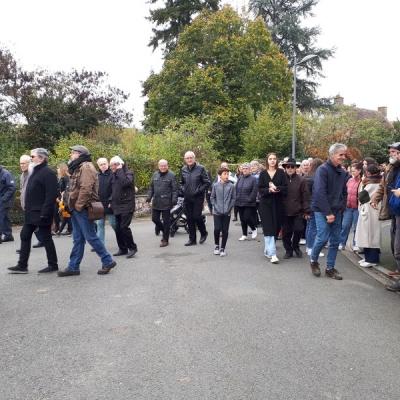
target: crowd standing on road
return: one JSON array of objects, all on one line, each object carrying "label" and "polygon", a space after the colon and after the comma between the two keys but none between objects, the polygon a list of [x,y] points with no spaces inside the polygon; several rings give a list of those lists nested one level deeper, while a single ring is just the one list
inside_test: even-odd
[{"label": "crowd standing on road", "polygon": [[[344,144],[336,143],[329,147],[327,161],[307,158],[300,163],[289,157],[280,162],[276,153],[267,154],[265,167],[257,160],[239,165],[234,175],[226,162],[221,163],[215,180],[198,161],[192,150],[185,153],[179,181],[169,167],[167,160],[160,160],[151,180],[146,202],[151,203],[155,235],[162,235],[160,248],[170,245],[171,216],[179,198],[183,199],[183,210],[189,238],[185,246],[204,244],[208,237],[203,210],[206,198],[214,221],[214,255],[226,256],[231,214],[234,210],[234,220],[240,219],[242,235],[237,239],[241,242],[257,238],[257,227],[261,226],[264,238],[264,255],[274,264],[280,263],[275,242],[282,238],[284,251],[283,259],[303,256],[300,246],[304,237],[312,274],[318,278],[321,274],[319,258],[324,257],[323,249],[327,246],[325,276],[342,281],[342,275],[336,267],[337,252],[346,248],[364,254],[359,266],[369,268],[379,264],[381,240],[380,221],[391,219],[391,248],[396,264],[393,276],[400,274],[400,143],[388,144],[389,164],[382,169],[374,159],[355,160],[346,168],[347,148]],[[93,164],[89,149],[81,145],[71,146],[70,163],[58,165],[57,176],[48,165],[49,154],[46,149],[37,148],[20,158],[20,202],[24,215],[24,224],[21,231],[21,246],[17,265],[8,268],[10,273],[27,273],[32,234],[36,235],[38,243],[32,247],[45,247],[48,265],[38,271],[41,273],[57,272],[60,277],[79,275],[86,241],[100,258],[101,266],[97,274],[106,276],[117,264],[113,257],[125,256],[132,259],[138,251],[131,228],[135,207],[135,183],[134,174],[119,155],[108,160],[102,157],[97,160],[98,172]],[[14,241],[9,216],[17,187],[12,174],[0,165],[0,242]],[[72,235],[72,248],[67,268],[59,271],[56,249],[52,235],[60,235],[67,225],[66,235]],[[118,251],[112,256],[106,248],[105,225],[107,221],[114,230]],[[393,291],[400,291],[400,278],[386,288]],[[201,235],[197,243],[197,229]]]}]

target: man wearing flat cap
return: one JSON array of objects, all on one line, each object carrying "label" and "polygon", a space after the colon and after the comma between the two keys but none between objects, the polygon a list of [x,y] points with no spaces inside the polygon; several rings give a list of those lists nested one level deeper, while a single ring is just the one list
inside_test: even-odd
[{"label": "man wearing flat cap", "polygon": [[102,266],[98,271],[98,275],[104,275],[109,273],[116,264],[102,242],[96,234],[95,223],[88,218],[88,208],[92,202],[99,201],[98,190],[98,179],[97,172],[91,160],[90,151],[84,146],[80,145],[76,145],[71,147],[69,167],[70,179],[69,188],[67,192],[67,205],[70,212],[73,229],[73,247],[70,256],[68,267],[63,270],[58,272],[58,276],[63,277],[76,275],[80,275],[80,265],[84,254],[85,242],[87,241],[101,259]]},{"label": "man wearing flat cap", "polygon": [[[385,171],[381,182],[378,188],[371,198],[371,206],[377,209],[377,206],[381,201],[382,205],[379,214],[379,220],[386,220],[391,219],[391,248],[396,264],[396,269],[395,274],[400,276],[400,215],[396,215],[394,211],[389,208],[389,201],[392,196],[400,197],[400,192],[396,184],[400,176],[400,142],[396,142],[388,145],[389,164]],[[400,280],[398,280],[391,285],[387,286],[387,289],[391,291],[400,291]]]},{"label": "man wearing flat cap", "polygon": [[21,244],[18,265],[8,268],[11,273],[27,274],[28,270],[28,262],[30,253],[32,233],[38,228],[38,234],[42,241],[46,251],[48,265],[39,271],[39,273],[48,273],[58,270],[58,263],[56,251],[51,233],[51,227],[53,218],[55,202],[58,194],[57,176],[48,166],[48,153],[46,149],[40,148],[36,148],[31,151],[31,162],[26,179],[24,197],[24,224],[20,234]]}]

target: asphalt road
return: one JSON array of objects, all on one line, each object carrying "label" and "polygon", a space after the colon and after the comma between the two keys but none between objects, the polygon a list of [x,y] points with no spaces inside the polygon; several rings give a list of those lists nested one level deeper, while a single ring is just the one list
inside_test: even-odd
[{"label": "asphalt road", "polygon": [[[140,250],[134,260],[119,258],[117,267],[108,276],[97,276],[99,261],[94,253],[86,252],[80,277],[59,278],[54,275],[39,275],[36,271],[43,267],[44,249],[32,250],[29,275],[9,275],[5,267],[16,264],[17,242],[0,244],[0,400],[54,400],[187,399],[333,400],[400,399],[400,296],[386,291],[381,285],[339,255],[337,267],[343,274],[343,281],[312,277],[307,260],[292,259],[273,266],[262,254],[262,243],[256,241],[238,242],[239,226],[232,226],[226,258],[214,257],[211,235],[205,244],[188,248],[183,246],[188,236],[179,232],[168,247],[160,249],[151,223],[147,221],[135,222],[132,229]],[[66,266],[72,239],[63,237],[55,239],[61,265]],[[116,244],[112,232],[107,231],[110,251],[116,251]],[[280,242],[279,255],[283,254]]]}]

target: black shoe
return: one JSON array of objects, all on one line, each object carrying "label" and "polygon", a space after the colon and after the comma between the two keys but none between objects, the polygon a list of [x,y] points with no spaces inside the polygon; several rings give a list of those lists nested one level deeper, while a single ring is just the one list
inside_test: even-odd
[{"label": "black shoe", "polygon": [[233,222],[235,222],[239,220],[237,218],[233,218],[232,221]]},{"label": "black shoe", "polygon": [[293,254],[289,252],[286,252],[284,256],[282,257],[285,259],[289,259],[293,257]]},{"label": "black shoe", "polygon": [[115,267],[118,264],[114,261],[113,261],[108,265],[102,266],[103,267],[96,272],[100,275],[104,275],[109,273],[111,269]]},{"label": "black shoe", "polygon": [[130,258],[134,257],[137,252],[137,249],[129,249],[127,253],[126,258]]},{"label": "black shoe", "polygon": [[20,254],[21,250],[19,249],[17,249],[16,252],[18,254]]},{"label": "black shoe", "polygon": [[42,242],[38,242],[31,247],[33,248],[39,248],[44,247],[44,244]]},{"label": "black shoe", "polygon": [[2,238],[2,242],[10,242],[14,241],[14,237],[11,235],[9,236],[5,236]]},{"label": "black shoe", "polygon": [[394,292],[400,291],[400,280],[398,280],[392,284],[385,287],[388,290]]},{"label": "black shoe", "polygon": [[320,277],[321,273],[319,266],[319,263],[311,260],[310,265],[312,272],[312,274],[317,277]]},{"label": "black shoe", "polygon": [[69,276],[80,275],[80,271],[78,270],[71,270],[68,268],[63,269],[65,270],[58,271],[57,275],[60,277],[65,277]]},{"label": "black shoe", "polygon": [[127,255],[128,253],[128,251],[119,250],[118,252],[113,254],[113,256],[118,256]]},{"label": "black shoe", "polygon": [[341,280],[343,279],[339,272],[334,268],[328,270],[327,268],[325,271],[325,275],[330,278],[337,280]]},{"label": "black shoe", "polygon": [[199,243],[202,244],[205,242],[208,236],[208,232],[205,233],[205,234],[200,237]]},{"label": "black shoe", "polygon": [[38,273],[48,273],[58,271],[58,267],[51,266],[47,266],[49,267],[46,267],[38,271]]},{"label": "black shoe", "polygon": [[189,240],[188,242],[183,245],[188,246],[193,246],[197,244],[196,241],[191,241]]},{"label": "black shoe", "polygon": [[17,265],[18,266],[10,267],[7,269],[11,272],[8,273],[15,274],[26,274],[28,273],[28,269]]},{"label": "black shoe", "polygon": [[302,258],[303,256],[303,254],[301,250],[299,249],[294,249],[294,251],[296,255],[297,258]]}]

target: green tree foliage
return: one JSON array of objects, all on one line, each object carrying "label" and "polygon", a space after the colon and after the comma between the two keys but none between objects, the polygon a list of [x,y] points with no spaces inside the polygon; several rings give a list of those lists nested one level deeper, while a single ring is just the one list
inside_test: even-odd
[{"label": "green tree foliage", "polygon": [[242,145],[240,133],[248,124],[248,108],[255,114],[265,105],[276,105],[288,102],[290,94],[290,72],[287,67],[287,61],[273,42],[262,20],[250,21],[242,18],[230,7],[226,6],[220,11],[213,13],[205,13],[196,18],[182,33],[177,47],[169,53],[159,74],[152,74],[144,84],[144,92],[149,97],[146,104],[144,126],[148,132],[160,132],[169,125],[172,121],[190,116],[205,118],[212,122],[209,133],[215,142],[216,150],[226,159],[234,160],[242,154]]},{"label": "green tree foliage", "polygon": [[[151,10],[149,20],[157,26],[152,29],[153,35],[149,44],[154,49],[161,45],[165,45],[165,53],[167,53],[173,49],[176,45],[178,37],[185,27],[191,23],[194,16],[198,15],[202,11],[206,10],[213,11],[218,11],[220,0],[164,0],[162,7]],[[150,0],[149,3],[154,4],[159,3],[159,0]]]},{"label": "green tree foliage", "polygon": [[79,71],[51,73],[45,70],[31,71],[26,71],[19,67],[10,52],[4,49],[0,49],[0,120],[24,122],[23,128],[24,138],[28,147],[46,146],[51,149],[59,138],[77,131],[85,134],[101,124],[110,124],[118,126],[131,122],[131,115],[119,107],[129,97],[117,88],[108,86],[105,81],[107,76],[104,72]]},{"label": "green tree foliage", "polygon": [[321,61],[326,60],[333,55],[333,50],[320,48],[315,45],[316,41],[320,33],[319,27],[306,27],[301,25],[305,17],[312,16],[312,10],[319,0],[250,0],[249,3],[250,10],[257,16],[262,17],[271,33],[273,41],[278,45],[280,49],[288,58],[290,67],[293,67],[293,62],[295,57],[299,61],[308,55],[313,54],[319,56],[305,62],[298,66],[298,70],[304,70],[306,74],[306,79],[298,79],[297,84],[297,102],[300,109],[304,110],[330,104],[328,99],[318,99],[316,96],[316,89],[318,85],[315,79],[322,76],[322,66]]},{"label": "green tree foliage", "polygon": [[395,132],[391,124],[378,112],[362,110],[352,106],[337,106],[330,110],[324,110],[317,114],[302,116],[302,123],[299,130],[303,150],[306,155],[315,157],[326,158],[329,145],[336,142],[345,143],[349,148],[349,153],[352,159],[361,159],[367,156],[375,158],[380,162],[387,160],[387,144],[393,141]]}]

